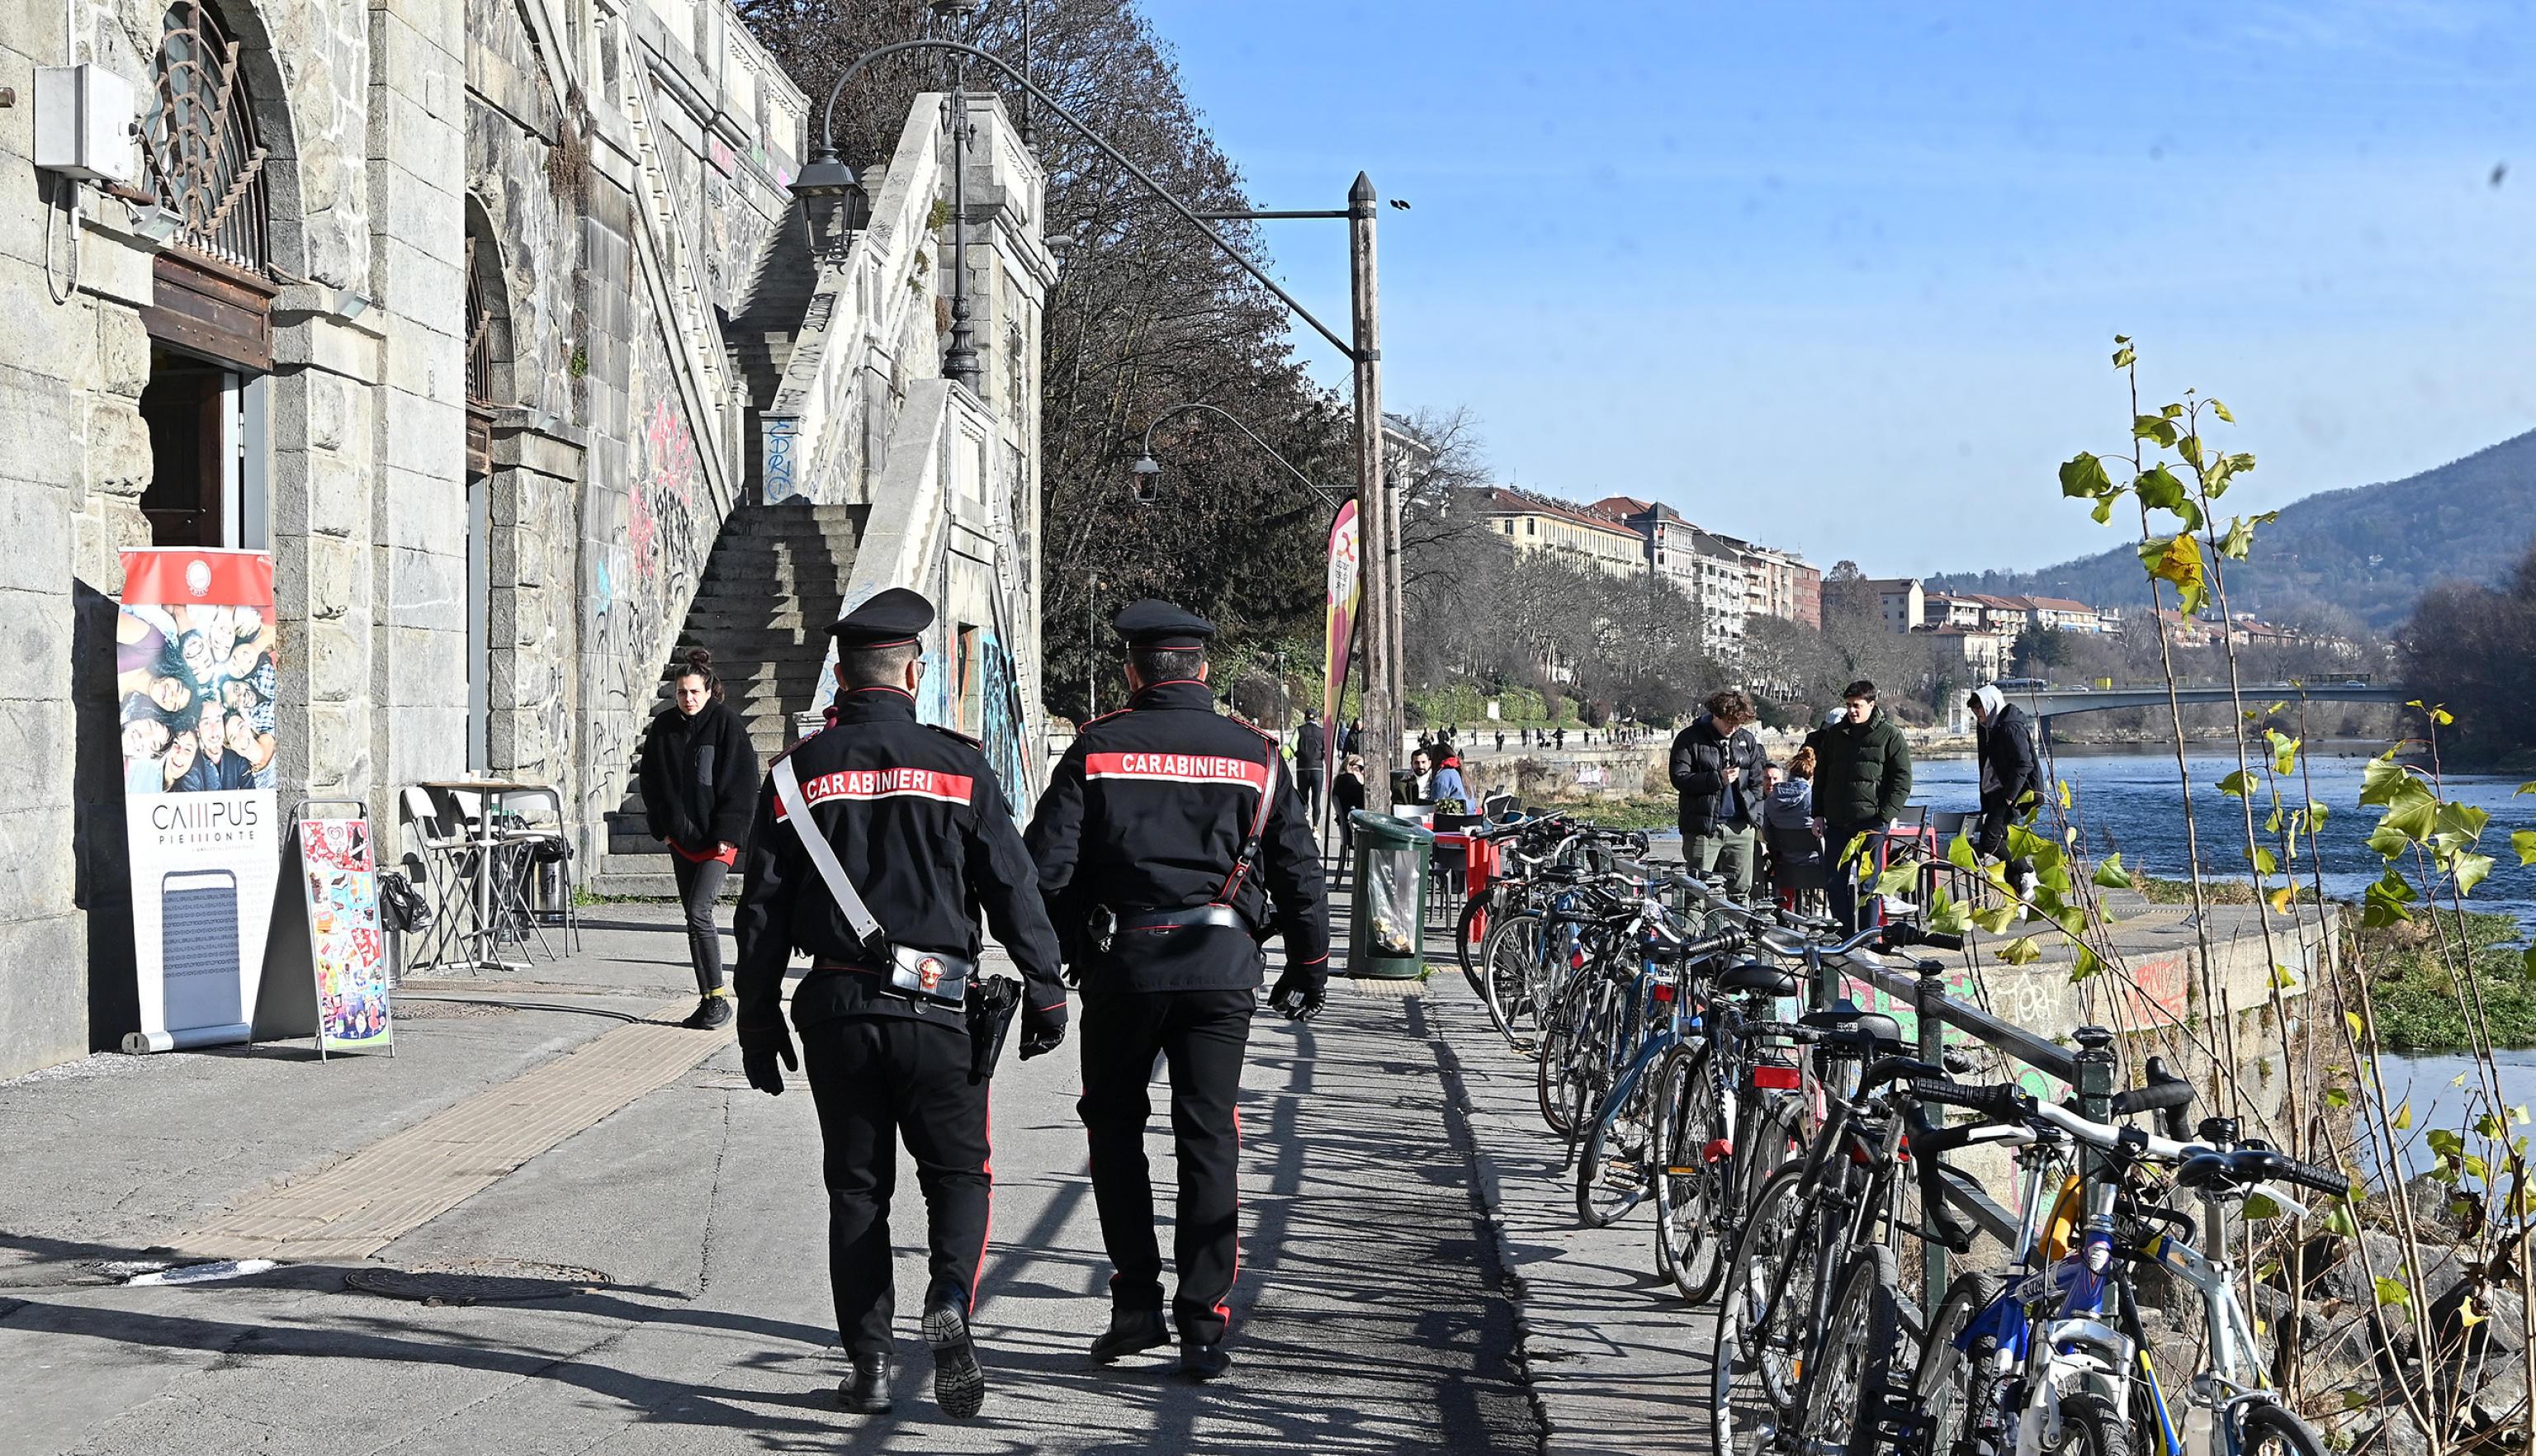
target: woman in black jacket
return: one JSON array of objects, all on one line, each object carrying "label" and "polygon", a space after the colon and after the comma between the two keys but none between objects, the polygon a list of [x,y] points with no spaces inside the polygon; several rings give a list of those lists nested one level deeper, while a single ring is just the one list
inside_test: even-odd
[{"label": "woman in black jacket", "polygon": [[650,832],[667,845],[685,916],[692,963],[700,992],[699,1007],[686,1025],[715,1029],[733,1017],[725,981],[715,906],[753,817],[760,781],[759,763],[744,724],[723,701],[725,691],[706,649],[693,649],[673,669],[673,707],[654,717],[641,751],[639,784]]}]

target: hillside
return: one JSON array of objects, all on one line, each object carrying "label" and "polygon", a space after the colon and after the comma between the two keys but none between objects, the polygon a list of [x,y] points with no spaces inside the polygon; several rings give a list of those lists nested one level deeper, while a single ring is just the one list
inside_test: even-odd
[{"label": "hillside", "polygon": [[[2508,574],[2536,535],[2536,430],[2404,479],[2315,494],[2282,509],[2280,520],[2261,534],[2253,560],[2229,566],[2229,592],[2234,608],[2291,621],[2319,604],[2342,607],[2379,633],[2401,624],[2423,589],[2444,578],[2493,583]],[[2003,594],[2063,595],[2093,603],[2132,605],[2143,600],[2141,568],[2126,543],[2087,557],[2029,572],[1947,573],[1928,579],[1933,589]]]}]

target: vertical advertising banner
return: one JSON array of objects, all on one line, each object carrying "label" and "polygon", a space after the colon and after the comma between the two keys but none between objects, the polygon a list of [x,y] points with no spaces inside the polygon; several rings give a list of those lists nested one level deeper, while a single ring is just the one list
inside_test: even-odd
[{"label": "vertical advertising banner", "polygon": [[1322,802],[1327,804],[1330,783],[1340,766],[1344,720],[1341,715],[1352,642],[1362,588],[1358,503],[1352,499],[1342,504],[1330,530],[1326,593],[1324,731],[1329,738],[1324,755]]},{"label": "vertical advertising banner", "polygon": [[378,912],[377,885],[370,826],[365,818],[300,818],[297,823],[298,856],[318,1008],[317,1036],[320,1052],[386,1049],[393,1045],[387,969]]},{"label": "vertical advertising banner", "polygon": [[164,547],[122,552],[126,586],[117,622],[117,687],[141,1029],[126,1038],[126,1050],[149,1051],[248,1040],[280,865],[275,782],[277,651],[271,557],[260,551]]}]

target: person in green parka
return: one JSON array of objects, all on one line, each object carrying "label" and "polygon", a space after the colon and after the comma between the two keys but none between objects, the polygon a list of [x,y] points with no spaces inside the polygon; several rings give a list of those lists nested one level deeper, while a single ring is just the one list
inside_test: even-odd
[{"label": "person in green parka", "polygon": [[1862,834],[1879,834],[1889,829],[1907,803],[1912,791],[1912,763],[1902,728],[1876,705],[1877,688],[1864,678],[1843,689],[1844,711],[1808,735],[1806,742],[1817,755],[1812,802],[1823,826],[1825,851],[1835,861],[1827,891],[1833,916],[1854,930],[1859,926],[1858,874],[1860,862],[1872,863],[1872,842],[1851,864],[1838,864],[1852,840]]}]

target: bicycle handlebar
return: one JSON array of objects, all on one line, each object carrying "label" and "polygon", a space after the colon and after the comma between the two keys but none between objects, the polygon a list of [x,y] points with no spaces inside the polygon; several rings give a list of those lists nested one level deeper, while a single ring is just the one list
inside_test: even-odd
[{"label": "bicycle handlebar", "polygon": [[2162,1111],[2188,1106],[2194,1099],[2194,1088],[2188,1081],[2153,1081],[2146,1086],[2118,1093],[2112,1098],[2112,1111],[2119,1116],[2147,1111]]},{"label": "bicycle handlebar", "polygon": [[2347,1197],[2351,1186],[2349,1179],[2336,1171],[2290,1158],[2275,1152],[2273,1156],[2278,1166],[2270,1170],[2273,1174],[2335,1198]]}]

